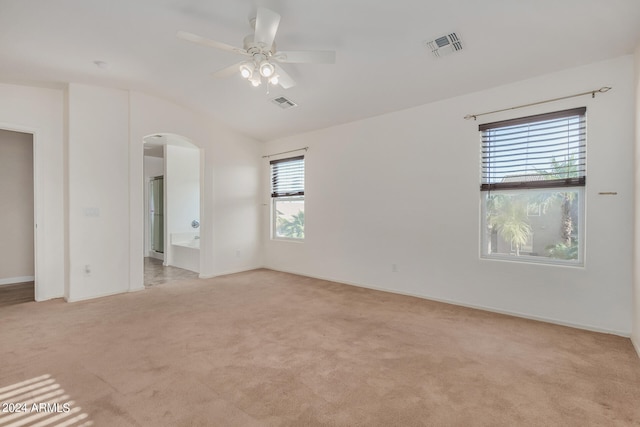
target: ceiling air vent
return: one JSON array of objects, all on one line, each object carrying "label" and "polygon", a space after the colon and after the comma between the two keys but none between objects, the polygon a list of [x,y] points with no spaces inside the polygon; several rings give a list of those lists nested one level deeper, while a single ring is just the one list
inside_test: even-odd
[{"label": "ceiling air vent", "polygon": [[430,49],[434,56],[439,57],[455,52],[462,50],[463,46],[461,40],[455,32],[437,38],[431,41],[427,41],[424,43],[426,48]]},{"label": "ceiling air vent", "polygon": [[278,97],[273,99],[272,98],[271,102],[276,105],[283,109],[286,109],[291,108],[297,106],[297,104],[288,99],[284,97]]}]

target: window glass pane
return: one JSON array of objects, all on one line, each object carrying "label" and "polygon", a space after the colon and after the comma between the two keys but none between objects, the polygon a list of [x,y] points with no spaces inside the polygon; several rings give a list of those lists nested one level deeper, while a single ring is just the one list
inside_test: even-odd
[{"label": "window glass pane", "polygon": [[273,216],[274,230],[273,237],[277,238],[304,239],[304,198],[274,198],[273,203],[274,211]]},{"label": "window glass pane", "polygon": [[483,192],[484,207],[483,224],[483,256],[510,257],[537,258],[563,262],[578,263],[581,259],[579,248],[580,240],[581,197],[582,189],[568,188],[564,189],[530,190],[502,192]]}]

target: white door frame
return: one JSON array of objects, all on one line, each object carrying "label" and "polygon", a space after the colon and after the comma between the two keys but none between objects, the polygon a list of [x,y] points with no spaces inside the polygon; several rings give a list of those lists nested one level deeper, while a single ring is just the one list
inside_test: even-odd
[{"label": "white door frame", "polygon": [[39,296],[38,277],[40,276],[39,271],[38,243],[40,232],[38,225],[38,180],[37,155],[38,151],[37,138],[37,133],[35,129],[18,125],[4,123],[0,123],[0,130],[30,134],[32,138],[32,148],[33,156],[32,160],[33,178],[33,202],[34,206],[33,213],[34,240],[33,245],[34,267],[34,300],[39,301]]}]

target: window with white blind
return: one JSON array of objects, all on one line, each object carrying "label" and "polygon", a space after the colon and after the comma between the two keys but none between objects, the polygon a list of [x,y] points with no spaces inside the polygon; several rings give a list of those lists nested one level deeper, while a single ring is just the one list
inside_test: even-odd
[{"label": "window with white blind", "polygon": [[304,239],[304,171],[305,165],[303,156],[270,161],[271,169],[272,224],[272,239],[285,239],[300,240]]},{"label": "window with white blind", "polygon": [[584,227],[584,189],[586,182],[586,107],[479,125],[482,138],[481,184],[482,208],[482,242],[481,255],[486,258],[493,258],[575,265],[583,265]]}]

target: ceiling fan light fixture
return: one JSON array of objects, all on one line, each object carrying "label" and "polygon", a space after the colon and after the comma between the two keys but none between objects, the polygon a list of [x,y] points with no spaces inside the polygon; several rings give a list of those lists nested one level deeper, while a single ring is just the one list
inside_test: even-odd
[{"label": "ceiling fan light fixture", "polygon": [[247,79],[251,79],[251,78],[253,74],[253,69],[246,63],[244,63],[240,65],[240,73],[243,78]]},{"label": "ceiling fan light fixture", "polygon": [[271,77],[274,73],[275,72],[275,68],[268,60],[264,60],[260,63],[259,67],[259,71],[262,76],[266,78],[267,78]]},{"label": "ceiling fan light fixture", "polygon": [[[249,19],[254,32],[244,38],[242,48],[206,38],[199,35],[179,30],[175,36],[182,40],[244,56],[242,61],[211,74],[220,78],[235,75],[239,72],[243,78],[249,81],[255,88],[265,82],[268,91],[269,85],[279,85],[283,90],[295,86],[295,82],[280,65],[280,63],[335,64],[335,51],[277,51],[275,40],[281,17],[278,13],[263,7],[258,7],[254,18]],[[96,66],[102,67],[102,61],[96,61]],[[279,64],[276,69],[275,63]]]}]

